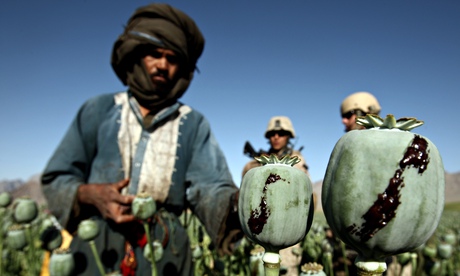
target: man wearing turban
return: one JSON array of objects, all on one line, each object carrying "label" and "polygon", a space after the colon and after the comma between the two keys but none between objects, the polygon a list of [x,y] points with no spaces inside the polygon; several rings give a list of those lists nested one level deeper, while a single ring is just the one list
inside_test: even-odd
[{"label": "man wearing turban", "polygon": [[[106,273],[119,270],[123,275],[150,275],[151,264],[143,257],[143,250],[146,245],[146,235],[142,226],[131,212],[130,207],[135,196],[142,193],[150,195],[156,201],[157,211],[149,220],[152,229],[149,235],[163,246],[163,257],[155,263],[159,275],[192,275],[190,244],[188,237],[178,218],[183,211],[189,209],[199,218],[220,253],[230,253],[232,243],[242,236],[236,210],[238,190],[232,179],[224,156],[210,128],[209,122],[202,114],[178,100],[186,91],[193,77],[197,62],[204,48],[204,38],[194,21],[183,12],[166,4],[152,4],[137,9],[129,20],[125,29],[114,44],[111,62],[113,68],[119,79],[128,87],[127,91],[97,96],[83,104],[60,144],[49,161],[42,176],[42,186],[52,213],[69,232],[75,234],[81,221],[90,218],[97,222],[99,233],[94,241]],[[97,267],[87,242],[74,235],[70,246],[76,263],[76,275],[95,275]]]}]

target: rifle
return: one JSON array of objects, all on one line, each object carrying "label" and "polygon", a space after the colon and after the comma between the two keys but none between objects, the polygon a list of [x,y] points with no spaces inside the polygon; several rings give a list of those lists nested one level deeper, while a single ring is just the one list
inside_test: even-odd
[{"label": "rifle", "polygon": [[244,146],[244,150],[243,153],[249,157],[252,158],[260,156],[264,153],[266,152],[262,150],[261,149],[257,152],[252,146],[249,141],[246,141]]},{"label": "rifle", "polygon": [[[243,153],[249,157],[252,158],[262,156],[260,155],[265,154],[268,152],[261,150],[263,149],[259,149],[259,151],[256,151],[252,146],[249,141],[246,141],[244,147]],[[304,147],[302,146],[301,146],[298,151],[300,152],[302,151]]]}]

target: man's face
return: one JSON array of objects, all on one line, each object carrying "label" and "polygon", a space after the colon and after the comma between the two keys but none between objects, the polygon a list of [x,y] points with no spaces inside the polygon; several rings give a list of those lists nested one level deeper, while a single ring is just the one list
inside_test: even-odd
[{"label": "man's face", "polygon": [[150,51],[143,57],[143,61],[153,84],[159,93],[167,93],[171,90],[174,85],[179,74],[179,57],[172,50],[160,48],[155,48]]},{"label": "man's face", "polygon": [[360,129],[360,126],[356,124],[356,120],[357,116],[356,114],[347,113],[347,114],[342,115],[342,123],[344,124],[345,128],[345,130],[343,131],[348,132],[352,130],[359,129]]},{"label": "man's face", "polygon": [[271,147],[276,151],[278,151],[282,149],[286,146],[287,146],[289,139],[289,133],[285,131],[274,131],[269,134],[269,139]]}]

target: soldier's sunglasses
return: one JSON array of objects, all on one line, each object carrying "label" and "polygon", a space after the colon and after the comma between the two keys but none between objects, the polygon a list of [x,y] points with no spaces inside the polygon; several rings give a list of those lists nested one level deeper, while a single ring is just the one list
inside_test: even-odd
[{"label": "soldier's sunglasses", "polygon": [[288,136],[289,134],[289,132],[285,131],[271,131],[266,135],[269,137],[271,137],[275,135],[276,134],[278,134],[279,137]]},{"label": "soldier's sunglasses", "polygon": [[355,111],[353,110],[351,111],[350,111],[346,113],[342,114],[342,118],[350,119],[355,113]]}]

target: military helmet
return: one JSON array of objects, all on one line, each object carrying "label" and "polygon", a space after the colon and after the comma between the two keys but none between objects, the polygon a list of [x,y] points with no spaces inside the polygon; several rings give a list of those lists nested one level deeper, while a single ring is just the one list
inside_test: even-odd
[{"label": "military helmet", "polygon": [[344,99],[341,105],[341,116],[349,112],[353,112],[358,110],[365,113],[360,115],[370,114],[374,114],[378,115],[381,109],[379,103],[375,97],[371,93],[367,92],[357,92],[350,95]]},{"label": "military helmet", "polygon": [[284,131],[288,132],[291,138],[295,138],[295,132],[291,121],[288,117],[284,116],[275,116],[270,119],[270,120],[268,124],[267,129],[265,133],[265,137],[268,138],[270,137],[269,133],[275,131]]}]

